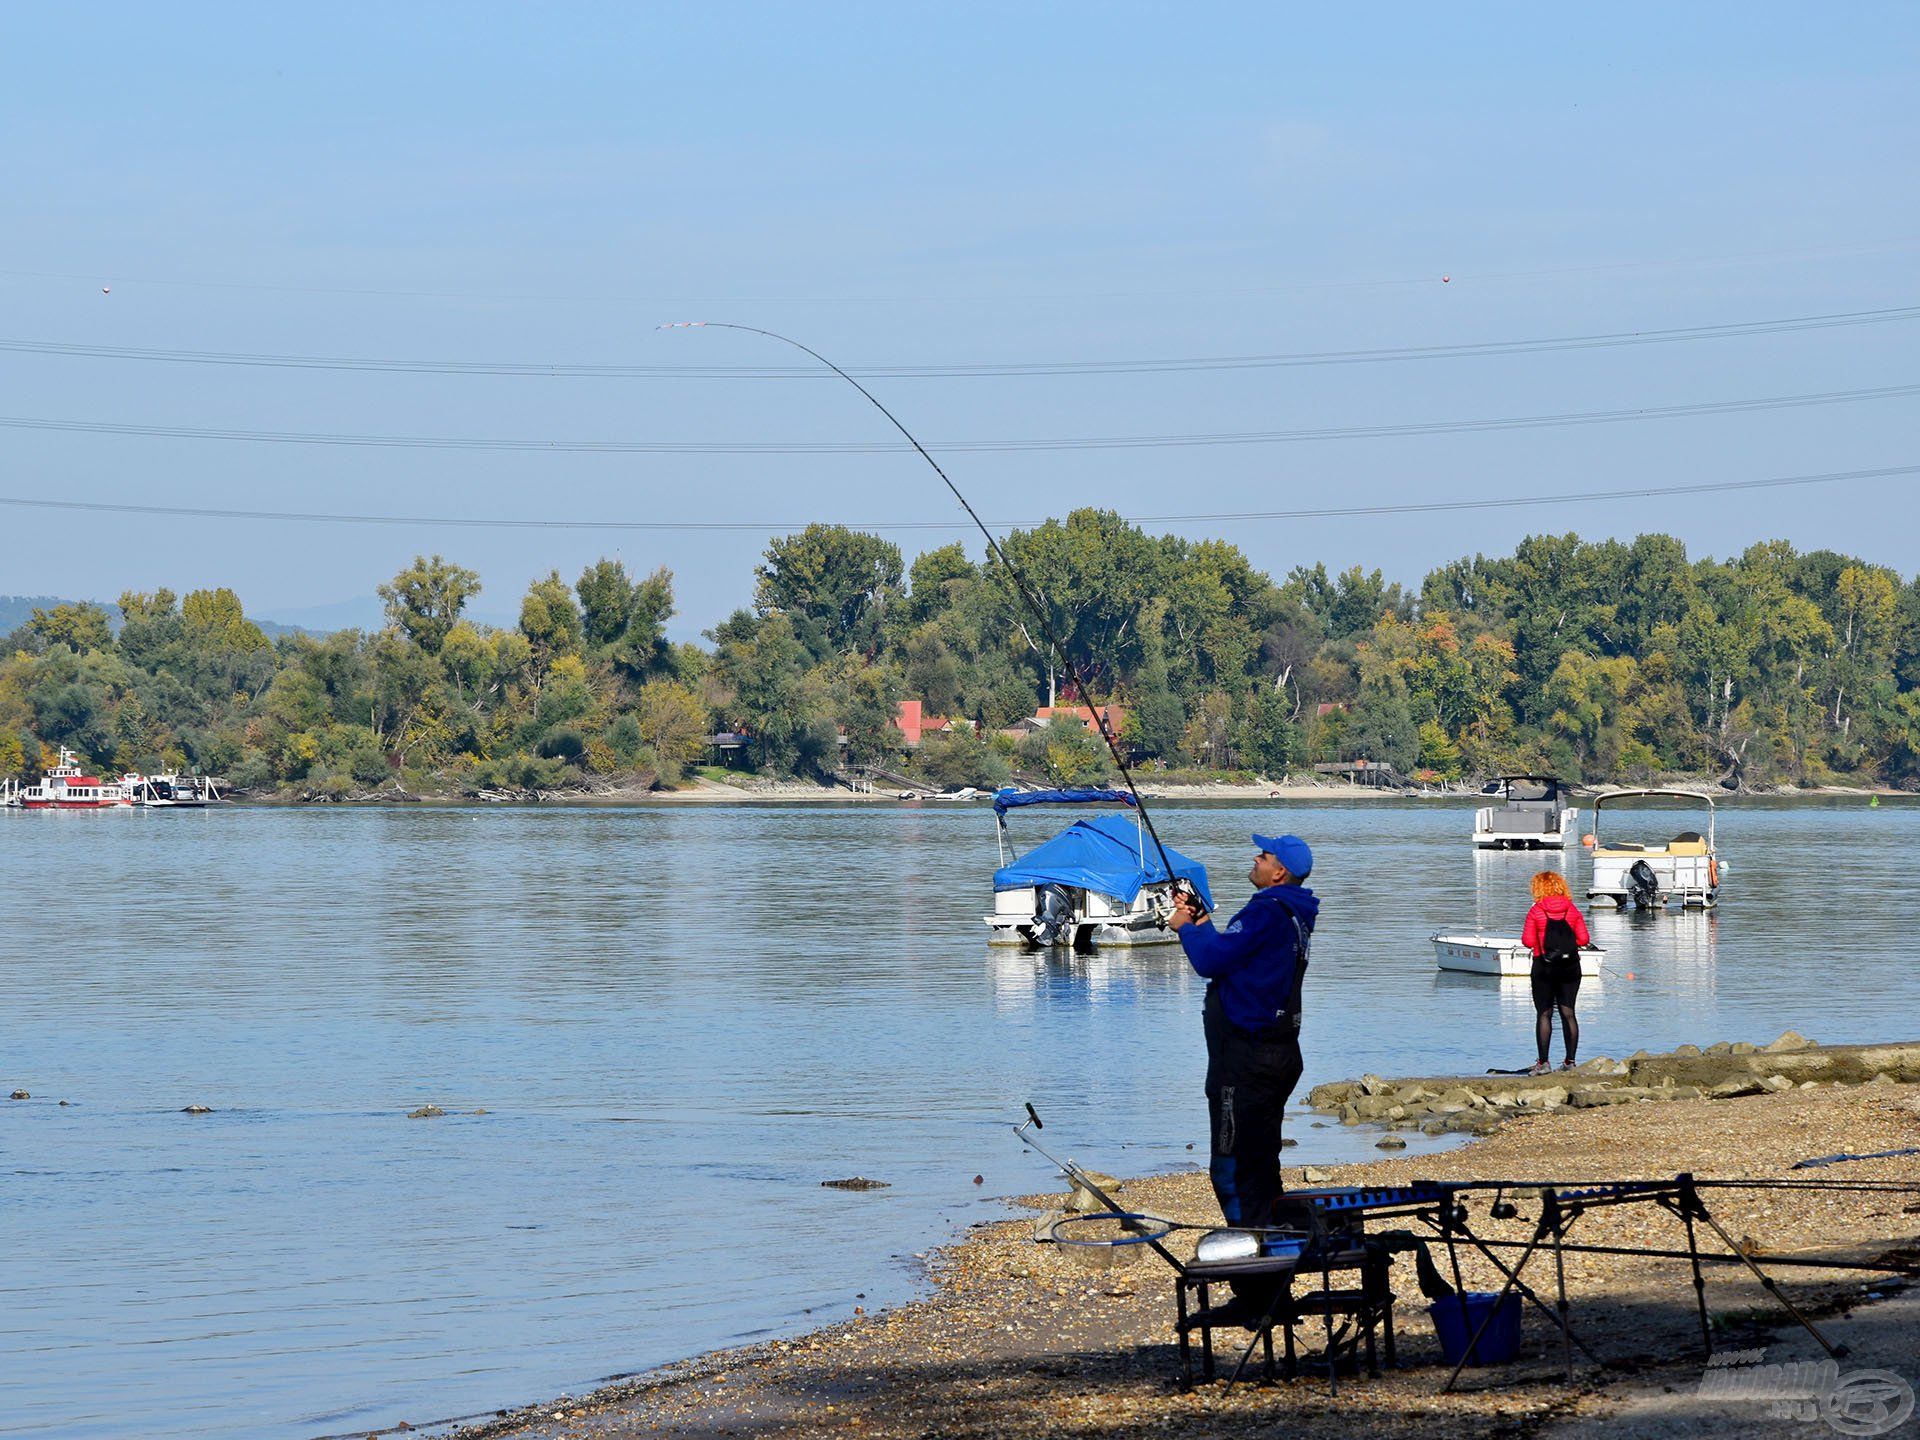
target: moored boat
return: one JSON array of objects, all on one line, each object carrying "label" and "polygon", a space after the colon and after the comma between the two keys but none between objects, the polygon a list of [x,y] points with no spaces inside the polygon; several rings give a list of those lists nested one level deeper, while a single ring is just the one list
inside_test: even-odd
[{"label": "moored boat", "polygon": [[[1442,970],[1497,976],[1530,976],[1534,958],[1518,937],[1491,936],[1480,932],[1437,933],[1431,937],[1437,966]],[[1601,972],[1604,950],[1596,947],[1582,950],[1579,957],[1582,977],[1597,977]]]},{"label": "moored boat", "polygon": [[[1590,849],[1592,870],[1586,897],[1591,901],[1607,901],[1620,908],[1657,909],[1669,906],[1710,909],[1716,906],[1721,883],[1728,868],[1716,850],[1716,807],[1710,795],[1686,790],[1633,789],[1597,796],[1593,808],[1593,829],[1582,841]],[[1664,841],[1603,840],[1600,835],[1601,813],[1604,807],[1637,800],[1689,802],[1706,810],[1705,832],[1683,828]]]},{"label": "moored boat", "polygon": [[1077,821],[1049,840],[1009,861],[1005,813],[1029,805],[1109,803],[1133,808],[1137,802],[1127,792],[1091,789],[1022,792],[1005,788],[993,797],[1002,866],[994,873],[995,909],[983,919],[990,929],[990,943],[1085,951],[1097,947],[1176,943],[1177,937],[1164,923],[1173,906],[1172,883],[1175,878],[1191,883],[1210,909],[1212,904],[1204,866],[1168,848],[1164,862],[1136,817],[1116,812]]},{"label": "moored boat", "polygon": [[131,803],[146,808],[202,808],[233,803],[220,794],[214,777],[196,774],[192,775],[164,774],[145,775],[129,773],[122,776],[121,784]]},{"label": "moored boat", "polygon": [[30,810],[74,810],[87,811],[131,807],[132,799],[123,785],[85,774],[73,752],[63,746],[59,752],[59,762],[38,781],[26,786],[10,780],[0,798],[0,804]]},{"label": "moored boat", "polygon": [[1473,840],[1476,847],[1491,849],[1564,849],[1577,826],[1578,808],[1564,804],[1567,787],[1557,777],[1537,775],[1496,776],[1481,793],[1501,798],[1501,804],[1481,807],[1476,812]]}]

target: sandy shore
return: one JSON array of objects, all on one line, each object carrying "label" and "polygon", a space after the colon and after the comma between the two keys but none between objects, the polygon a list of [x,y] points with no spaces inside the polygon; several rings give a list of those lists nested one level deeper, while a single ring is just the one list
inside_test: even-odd
[{"label": "sandy shore", "polygon": [[[1574,1326],[1609,1368],[1582,1362],[1573,1387],[1562,1382],[1557,1329],[1530,1313],[1520,1362],[1472,1374],[1473,1391],[1442,1397],[1438,1348],[1407,1260],[1395,1265],[1401,1367],[1379,1379],[1343,1378],[1336,1398],[1323,1375],[1275,1385],[1177,1392],[1170,1272],[1150,1257],[1136,1267],[1090,1273],[1053,1246],[1034,1244],[1032,1216],[980,1228],[938,1258],[928,1299],[797,1338],[702,1357],[587,1396],[550,1402],[457,1432],[466,1440],[609,1440],[613,1437],[960,1437],[1222,1437],[1230,1435],[1551,1436],[1809,1436],[1831,1433],[1818,1423],[1768,1417],[1765,1403],[1698,1396],[1703,1357],[1685,1262],[1584,1255],[1567,1257]],[[1530,1115],[1452,1153],[1330,1169],[1334,1183],[1487,1178],[1774,1177],[1803,1157],[1920,1145],[1920,1087],[1879,1085],[1798,1090],[1734,1101],[1687,1101]],[[1829,1254],[1857,1260],[1920,1258],[1920,1196],[1719,1191],[1710,1202],[1728,1233],[1773,1254]],[[1889,1369],[1920,1385],[1920,1287],[1861,1273],[1782,1272],[1783,1288],[1854,1354],[1841,1367]],[[1769,1362],[1820,1358],[1820,1351],[1737,1265],[1712,1268],[1707,1291],[1722,1350],[1764,1348]],[[1668,1245],[1680,1236],[1678,1220],[1648,1205],[1594,1212],[1580,1222],[1587,1242]],[[1218,1217],[1202,1173],[1126,1182],[1122,1203],[1202,1221]],[[1848,1164],[1801,1175],[1920,1183],[1920,1156]],[[1526,1221],[1492,1222],[1475,1202],[1476,1228],[1525,1239]],[[1469,1286],[1494,1288],[1491,1268],[1469,1264]]]}]

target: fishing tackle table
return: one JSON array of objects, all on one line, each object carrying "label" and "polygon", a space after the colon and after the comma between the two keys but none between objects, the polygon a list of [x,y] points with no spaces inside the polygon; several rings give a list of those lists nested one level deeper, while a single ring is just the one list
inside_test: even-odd
[{"label": "fishing tackle table", "polygon": [[[1299,1254],[1185,1264],[1175,1276],[1176,1327],[1181,1361],[1181,1390],[1194,1388],[1193,1332],[1198,1332],[1201,1378],[1208,1383],[1216,1378],[1212,1336],[1215,1326],[1206,1322],[1212,1286],[1240,1280],[1266,1281],[1275,1287],[1272,1300],[1228,1383],[1238,1379],[1256,1343],[1263,1351],[1264,1377],[1271,1382],[1276,1377],[1273,1332],[1277,1326],[1283,1335],[1283,1373],[1291,1380],[1300,1369],[1294,1328],[1312,1317],[1320,1317],[1327,1335],[1323,1359],[1335,1389],[1341,1354],[1332,1329],[1335,1316],[1349,1316],[1357,1329],[1352,1343],[1365,1345],[1367,1374],[1378,1377],[1382,1348],[1388,1369],[1397,1364],[1390,1272],[1393,1248],[1385,1237],[1367,1237],[1354,1244],[1350,1236],[1328,1237],[1332,1243],[1306,1245]],[[1334,1288],[1333,1275],[1337,1272],[1357,1272],[1358,1284]],[[1295,1280],[1318,1278],[1319,1287],[1296,1291]],[[1189,1310],[1189,1295],[1198,1303],[1195,1310]]]}]

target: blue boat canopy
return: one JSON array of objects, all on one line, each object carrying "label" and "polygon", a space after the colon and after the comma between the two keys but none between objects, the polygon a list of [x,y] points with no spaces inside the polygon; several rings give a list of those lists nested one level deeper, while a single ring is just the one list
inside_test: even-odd
[{"label": "blue boat canopy", "polygon": [[1086,787],[1050,790],[1022,791],[1008,787],[996,791],[993,798],[996,815],[1003,815],[1009,809],[1038,804],[1115,802],[1133,806],[1139,803],[1130,792]]},{"label": "blue boat canopy", "polygon": [[[995,890],[1054,884],[1085,888],[1131,904],[1144,885],[1170,879],[1150,838],[1144,843],[1136,821],[1125,815],[1113,814],[1075,821],[1070,827],[994,873]],[[1213,905],[1204,866],[1168,847],[1167,854],[1175,875],[1192,883],[1209,910]]]}]

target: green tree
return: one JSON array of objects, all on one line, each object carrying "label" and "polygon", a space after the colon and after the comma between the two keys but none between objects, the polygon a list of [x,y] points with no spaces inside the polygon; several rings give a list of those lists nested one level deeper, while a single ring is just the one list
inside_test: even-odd
[{"label": "green tree", "polygon": [[648,682],[639,691],[635,712],[641,741],[653,750],[662,782],[670,784],[677,780],[685,767],[698,761],[705,753],[709,732],[706,708],[694,692],[676,681],[661,679]]},{"label": "green tree", "polygon": [[1419,734],[1403,691],[1386,679],[1365,683],[1351,711],[1344,742],[1345,758],[1362,758],[1389,763],[1403,773],[1410,771],[1418,758]]},{"label": "green tree", "polygon": [[416,556],[411,566],[377,589],[385,604],[387,619],[429,654],[438,654],[469,600],[481,590],[478,573],[448,562],[436,553],[431,558]]},{"label": "green tree", "polygon": [[239,598],[231,589],[220,587],[189,592],[181,603],[181,613],[185,635],[190,644],[220,652],[243,652],[270,648],[265,634],[245,616]]},{"label": "green tree", "polygon": [[556,570],[531,584],[522,603],[519,627],[531,647],[534,670],[542,678],[559,657],[580,655],[584,637],[583,621],[570,590]]},{"label": "green tree", "polygon": [[107,614],[97,605],[64,603],[48,609],[34,608],[28,627],[42,645],[63,645],[77,652],[104,650],[112,646],[112,633]]},{"label": "green tree", "polygon": [[903,569],[900,549],[882,538],[836,525],[812,524],[798,534],[775,539],[766,550],[764,563],[756,568],[755,607],[763,617],[778,614],[805,618],[819,628],[827,645],[837,651],[856,644],[865,647],[874,643],[880,616],[889,601],[898,595]]},{"label": "green tree", "polygon": [[1421,767],[1432,770],[1446,780],[1457,779],[1463,771],[1461,751],[1438,721],[1430,719],[1421,724],[1418,731],[1419,743],[1417,764]]},{"label": "green tree", "polygon": [[1238,748],[1244,761],[1269,777],[1282,778],[1290,771],[1299,749],[1298,730],[1291,718],[1291,707],[1284,693],[1270,686],[1262,686],[1247,693],[1242,703],[1241,733]]},{"label": "green tree", "polygon": [[903,647],[907,696],[922,698],[930,715],[951,716],[959,710],[964,676],[960,663],[943,641],[936,625],[929,623],[921,626],[908,636]]}]

